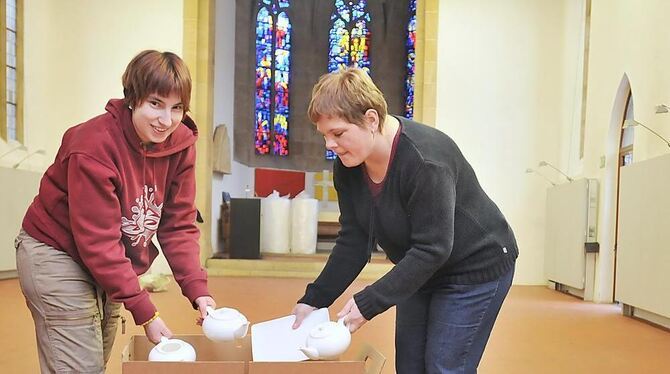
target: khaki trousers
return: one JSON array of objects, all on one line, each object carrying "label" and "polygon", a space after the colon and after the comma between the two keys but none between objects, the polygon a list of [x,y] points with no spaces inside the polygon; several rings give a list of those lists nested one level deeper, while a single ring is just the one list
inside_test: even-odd
[{"label": "khaki trousers", "polygon": [[111,302],[89,274],[66,253],[36,240],[22,230],[15,240],[18,273],[21,288],[34,321],[38,348],[39,360],[42,373],[103,373],[113,345],[118,324],[120,303]]}]

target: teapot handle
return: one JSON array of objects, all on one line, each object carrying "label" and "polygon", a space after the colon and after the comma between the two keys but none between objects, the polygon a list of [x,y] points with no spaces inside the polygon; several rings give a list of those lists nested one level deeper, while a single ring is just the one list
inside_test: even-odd
[{"label": "teapot handle", "polygon": [[210,315],[214,314],[215,310],[214,308],[208,305],[206,308],[207,314]]},{"label": "teapot handle", "polygon": [[347,323],[345,321],[345,317],[341,317],[341,318],[337,320],[339,321],[337,323],[344,326],[347,326]]},{"label": "teapot handle", "polygon": [[158,344],[162,344],[167,342],[169,339],[169,338],[165,336],[161,336],[160,340]]}]

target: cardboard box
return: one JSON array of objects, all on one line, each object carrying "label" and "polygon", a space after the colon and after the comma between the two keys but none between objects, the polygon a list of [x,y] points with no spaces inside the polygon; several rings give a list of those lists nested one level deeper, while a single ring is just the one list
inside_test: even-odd
[{"label": "cardboard box", "polygon": [[122,374],[146,374],[150,373],[171,374],[179,373],[208,374],[306,374],[318,373],[323,374],[380,374],[385,362],[384,356],[378,351],[369,345],[365,345],[355,358],[349,361],[314,361],[292,362],[253,362],[252,357],[250,336],[235,342],[214,342],[202,335],[181,335],[173,337],[186,341],[195,348],[197,356],[197,362],[147,362],[148,354],[154,346],[144,335],[134,335],[123,351],[122,358]]}]

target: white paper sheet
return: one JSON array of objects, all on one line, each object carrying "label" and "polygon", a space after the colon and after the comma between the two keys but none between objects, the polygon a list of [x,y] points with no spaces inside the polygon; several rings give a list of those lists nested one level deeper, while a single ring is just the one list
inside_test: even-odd
[{"label": "white paper sheet", "polygon": [[295,320],[295,316],[291,315],[267,321],[254,324],[251,327],[252,349],[253,361],[260,362],[292,362],[303,361],[309,359],[297,348],[304,347],[308,335],[312,328],[323,322],[329,321],[328,308],[322,308],[313,312],[306,318],[298,329],[293,330],[292,326]]}]

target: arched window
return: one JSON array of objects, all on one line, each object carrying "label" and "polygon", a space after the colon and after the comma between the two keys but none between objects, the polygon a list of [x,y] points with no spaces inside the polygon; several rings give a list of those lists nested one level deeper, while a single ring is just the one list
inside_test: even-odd
[{"label": "arched window", "polygon": [[[369,48],[371,35],[367,25],[371,20],[366,8],[367,0],[335,0],[335,11],[331,17],[332,25],[329,34],[329,58],[328,71],[333,72],[348,66],[355,66],[361,68],[370,74],[370,65]],[[326,149],[326,159],[332,160],[336,158],[335,153]]]},{"label": "arched window", "polygon": [[256,20],[256,87],[255,110],[255,148],[257,154],[270,154],[284,156],[288,155],[289,103],[289,94],[291,31],[291,24],[286,11],[289,6],[289,0],[259,0],[259,9]]},{"label": "arched window", "polygon": [[406,117],[412,119],[414,110],[415,65],[416,22],[416,0],[410,0],[409,5],[409,12],[410,16],[407,28],[408,31],[406,44],[407,50],[407,75],[405,85],[405,113]]},{"label": "arched window", "polygon": [[4,65],[5,73],[0,80],[4,79],[0,96],[0,101],[5,105],[4,118],[0,118],[0,138],[6,141],[14,141],[23,142],[22,108],[23,104],[23,46],[22,42],[23,38],[23,0],[0,0],[0,6],[5,12],[0,20],[0,27],[3,36],[0,40],[6,48],[0,56],[0,65]]}]

